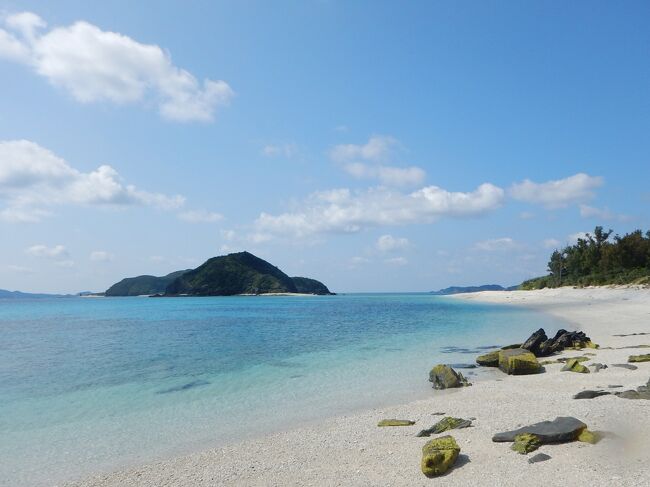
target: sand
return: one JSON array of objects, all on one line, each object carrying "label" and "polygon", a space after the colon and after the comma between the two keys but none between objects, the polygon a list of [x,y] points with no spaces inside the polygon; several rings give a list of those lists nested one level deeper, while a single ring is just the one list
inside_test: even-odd
[{"label": "sand", "polygon": [[[598,373],[580,374],[560,371],[561,365],[547,365],[545,373],[532,376],[507,376],[496,372],[495,379],[478,382],[471,387],[446,391],[432,391],[429,399],[387,408],[375,409],[323,421],[318,424],[202,452],[86,479],[68,486],[236,486],[537,486],[650,486],[650,401],[623,399],[610,395],[589,400],[575,400],[571,397],[581,390],[623,385],[619,390],[634,389],[650,379],[650,363],[640,363],[637,370],[610,367],[615,363],[625,363],[630,354],[650,353],[649,349],[624,349],[618,348],[650,343],[650,335],[618,337],[614,334],[650,333],[650,291],[646,289],[620,288],[574,289],[564,288],[559,290],[492,292],[461,295],[456,298],[533,307],[552,314],[583,330],[597,343],[612,350],[596,350],[593,361],[611,365]],[[586,423],[591,430],[609,432],[599,444],[574,443],[542,446],[539,451],[551,455],[551,459],[541,463],[528,464],[528,457],[511,451],[508,443],[492,443],[492,434],[557,416],[574,416]],[[443,412],[457,417],[476,418],[473,427],[452,432],[462,450],[455,468],[442,477],[427,479],[420,471],[421,448],[427,439],[414,437],[419,430],[430,426],[440,418],[434,412]],[[378,428],[375,423],[384,417],[416,420],[416,425],[408,427]],[[534,331],[522,322],[522,340]],[[578,356],[581,352],[571,351],[562,356]]]}]

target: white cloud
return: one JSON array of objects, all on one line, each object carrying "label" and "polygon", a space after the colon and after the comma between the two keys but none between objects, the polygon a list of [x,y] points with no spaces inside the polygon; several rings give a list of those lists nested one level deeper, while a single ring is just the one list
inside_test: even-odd
[{"label": "white cloud", "polygon": [[299,153],[298,146],[294,143],[288,143],[284,144],[278,144],[280,145],[269,144],[264,146],[261,151],[262,155],[269,157],[284,157],[289,159],[294,157]]},{"label": "white cloud", "polygon": [[579,239],[587,239],[588,232],[577,232],[567,236],[567,240],[569,244],[576,244]]},{"label": "white cloud", "polygon": [[51,247],[45,245],[39,244],[27,248],[25,251],[28,254],[33,256],[42,258],[59,259],[67,257],[69,255],[66,247],[62,245],[58,245]]},{"label": "white cloud", "polygon": [[97,250],[98,251],[93,251],[91,252],[89,257],[91,261],[100,262],[109,262],[113,260],[114,258],[113,254],[109,253],[109,252]]},{"label": "white cloud", "polygon": [[594,190],[603,185],[603,178],[591,176],[584,173],[579,173],[563,179],[550,181],[542,183],[536,183],[527,179],[522,182],[513,184],[510,189],[510,194],[514,199],[530,203],[539,204],[549,209],[562,208],[574,203],[578,203],[586,201],[594,197]]},{"label": "white cloud", "polygon": [[403,266],[407,264],[408,264],[408,260],[406,258],[402,257],[393,257],[395,258],[391,258],[384,260],[385,263],[398,266]]},{"label": "white cloud", "polygon": [[168,196],[141,190],[132,185],[125,185],[116,170],[105,164],[88,173],[78,171],[50,151],[33,142],[25,140],[0,141],[0,204],[4,203],[5,207],[0,209],[0,220],[10,222],[37,222],[50,213],[45,208],[53,206],[69,204],[74,205],[121,207],[139,205],[149,206],[165,209],[174,209],[184,205],[184,198],[180,196]]},{"label": "white cloud", "polygon": [[0,29],[0,57],[27,65],[54,85],[65,89],[77,100],[84,103],[108,101],[120,104],[146,101],[153,98],[158,105],[160,114],[166,119],[183,122],[192,121],[212,121],[217,106],[226,104],[235,94],[225,81],[206,79],[201,83],[189,72],[173,65],[170,54],[155,44],[142,44],[122,34],[102,30],[98,27],[85,21],[78,21],[67,27],[56,27],[44,32],[46,24],[41,18],[29,11],[8,16],[4,20],[5,29]]},{"label": "white cloud", "polygon": [[450,192],[435,186],[429,186],[410,193],[395,192],[385,188],[373,188],[355,193],[347,189],[339,189],[314,193],[300,205],[298,210],[277,215],[262,213],[254,223],[256,231],[286,237],[302,237],[322,233],[352,233],[368,227],[432,222],[441,217],[465,217],[478,216],[497,209],[504,199],[504,190],[488,183],[484,183],[472,192]]},{"label": "white cloud", "polygon": [[545,239],[542,243],[543,247],[548,249],[555,248],[559,248],[561,244],[562,243],[558,240],[553,238],[547,238],[549,239]]},{"label": "white cloud", "polygon": [[64,260],[56,261],[55,264],[56,266],[64,268],[69,268],[74,267],[75,263],[73,260],[67,259],[68,260]]},{"label": "white cloud", "polygon": [[402,167],[387,165],[393,157],[394,149],[398,144],[397,140],[389,136],[371,136],[367,143],[362,145],[350,144],[335,145],[330,152],[330,158],[335,162],[341,165],[346,172],[357,179],[370,179],[379,180],[382,184],[390,186],[417,186],[424,181],[426,174],[424,170],[416,166]]},{"label": "white cloud", "polygon": [[178,215],[179,219],[189,223],[214,223],[219,221],[223,219],[223,215],[217,213],[204,210],[192,210],[190,211],[183,212]]},{"label": "white cloud", "polygon": [[617,214],[611,211],[607,208],[602,209],[582,204],[584,205],[580,205],[580,213],[581,217],[586,218],[593,218],[601,220],[607,220],[630,221],[630,216],[622,214]]},{"label": "white cloud", "polygon": [[376,245],[377,249],[383,252],[388,252],[396,250],[402,250],[409,247],[410,244],[408,238],[397,238],[390,235],[383,235],[378,238]]},{"label": "white cloud", "polygon": [[495,251],[508,250],[516,247],[517,243],[513,239],[509,237],[502,237],[504,238],[489,239],[479,242],[474,245],[475,249],[483,251],[493,252]]}]

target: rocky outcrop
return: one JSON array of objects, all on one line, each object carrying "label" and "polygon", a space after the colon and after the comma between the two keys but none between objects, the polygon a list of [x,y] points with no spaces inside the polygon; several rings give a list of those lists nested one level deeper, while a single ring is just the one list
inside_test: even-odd
[{"label": "rocky outcrop", "polygon": [[499,369],[510,375],[521,375],[534,374],[540,372],[542,369],[534,354],[524,349],[509,349],[499,351]]},{"label": "rocky outcrop", "polygon": [[424,475],[428,477],[433,477],[441,475],[448,471],[455,463],[460,453],[460,448],[452,436],[444,436],[428,441],[422,448],[422,452],[421,469]]},{"label": "rocky outcrop", "polygon": [[580,349],[585,348],[598,348],[584,332],[576,331],[570,332],[563,329],[559,330],[553,338],[549,339],[543,328],[536,331],[522,344],[521,348],[531,351],[535,356],[540,357],[548,356],[554,353],[562,351],[568,348]]},{"label": "rocky outcrop", "polygon": [[439,364],[432,368],[429,375],[429,381],[432,382],[434,389],[442,389],[463,387],[471,385],[463,375],[447,365]]},{"label": "rocky outcrop", "polygon": [[528,350],[536,356],[541,356],[540,351],[541,345],[548,340],[547,336],[543,328],[541,328],[533,333],[521,346],[522,349]]},{"label": "rocky outcrop", "polygon": [[560,371],[567,371],[579,373],[590,373],[589,369],[585,366],[580,363],[579,360],[574,358],[567,361],[565,366]]},{"label": "rocky outcrop", "polygon": [[521,454],[527,454],[538,449],[542,444],[538,436],[529,433],[525,433],[516,436],[512,445],[511,449]]},{"label": "rocky outcrop", "polygon": [[587,425],[581,421],[573,417],[558,417],[552,421],[544,421],[520,428],[515,430],[498,433],[491,438],[495,442],[513,442],[518,435],[527,434],[525,433],[536,435],[542,444],[555,443],[559,443],[575,441],[583,430],[587,428]]},{"label": "rocky outcrop", "polygon": [[410,420],[390,419],[386,419],[379,421],[377,425],[379,427],[402,426],[411,426],[415,424],[415,421]]},{"label": "rocky outcrop", "polygon": [[437,434],[453,429],[458,429],[470,427],[473,421],[460,418],[449,417],[445,417],[429,428],[421,431],[415,436],[420,437],[428,437],[433,434]]}]

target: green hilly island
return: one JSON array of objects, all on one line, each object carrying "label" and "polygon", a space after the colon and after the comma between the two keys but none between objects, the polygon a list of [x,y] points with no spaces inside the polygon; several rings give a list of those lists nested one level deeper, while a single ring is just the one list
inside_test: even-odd
[{"label": "green hilly island", "polygon": [[110,287],[106,292],[105,296],[125,296],[152,295],[177,296],[181,295],[198,296],[227,296],[243,294],[297,293],[325,295],[332,294],[324,284],[317,280],[304,277],[290,277],[278,268],[248,252],[240,252],[211,258],[195,269],[179,271],[160,277],[146,275],[124,279]]}]

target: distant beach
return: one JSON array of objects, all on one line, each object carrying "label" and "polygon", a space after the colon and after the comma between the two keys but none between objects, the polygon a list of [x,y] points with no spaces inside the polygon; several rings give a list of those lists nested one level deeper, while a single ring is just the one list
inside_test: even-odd
[{"label": "distant beach", "polygon": [[[546,365],[546,373],[528,376],[509,376],[497,373],[492,380],[476,381],[472,387],[443,391],[431,391],[428,399],[341,416],[278,433],[87,479],[66,485],[71,487],[146,486],[162,485],[187,486],[239,485],[243,486],[290,485],[373,485],[419,486],[442,485],[474,486],[543,485],[635,486],[646,485],[650,474],[647,452],[650,447],[650,403],[642,400],[627,400],[610,395],[589,400],[572,399],[573,395],[583,390],[623,386],[620,390],[633,389],[647,382],[650,375],[650,363],[638,363],[636,371],[611,365],[626,362],[637,346],[649,344],[650,322],[650,291],[641,287],[575,289],[567,288],[536,291],[492,292],[458,295],[453,299],[478,302],[503,303],[542,310],[585,332],[600,346],[592,360],[610,365],[599,373],[583,374],[560,372],[561,364]],[[541,450],[550,455],[552,460],[530,465],[525,457],[510,450],[507,444],[492,443],[491,438],[495,433],[557,416],[574,416],[585,422],[591,430],[605,432],[605,437],[599,444],[571,443],[544,446]],[[443,477],[432,480],[422,476],[419,463],[424,438],[415,438],[416,432],[437,421],[439,411],[454,416],[476,418],[473,427],[453,431],[463,455],[454,469]],[[416,426],[397,428],[376,428],[379,420],[392,417],[414,419]],[[534,331],[529,323],[521,322],[521,340]],[[565,351],[562,356],[578,356],[580,351]]]}]

